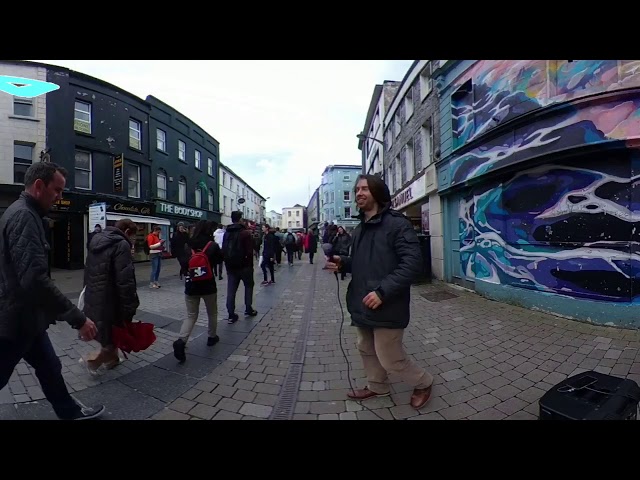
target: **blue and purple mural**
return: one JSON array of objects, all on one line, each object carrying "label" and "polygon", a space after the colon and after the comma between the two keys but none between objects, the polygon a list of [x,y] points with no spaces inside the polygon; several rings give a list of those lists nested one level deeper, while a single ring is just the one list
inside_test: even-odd
[{"label": "blue and purple mural", "polygon": [[[581,146],[640,138],[640,96],[632,90],[620,91],[630,87],[640,87],[640,61],[605,60],[607,61],[481,61],[456,81],[457,88],[452,97],[452,114],[454,146],[460,147],[510,120],[558,102],[575,101],[541,113],[529,122],[513,128],[469,151],[461,152],[450,164],[450,177],[453,185],[464,183],[491,171],[531,158]],[[615,91],[619,94],[610,96],[595,95]]]},{"label": "blue and purple mural", "polygon": [[612,156],[578,160],[560,165],[544,165],[517,173],[508,181],[477,188],[460,203],[459,215],[462,268],[467,277],[486,282],[592,299],[621,302],[640,301],[640,192],[636,191],[640,177],[631,173],[640,169],[640,154],[627,152]]},{"label": "blue and purple mural", "polygon": [[[466,185],[469,192],[460,202],[458,211],[461,267],[467,278],[481,282],[604,302],[640,304],[640,154],[637,148],[640,137],[640,61],[603,60],[599,61],[545,61],[480,61],[456,80],[451,101],[454,145],[456,149],[447,164],[451,186]],[[489,173],[536,159],[515,173],[484,177]],[[577,150],[589,145],[591,150]],[[518,118],[518,122],[505,123]]]}]

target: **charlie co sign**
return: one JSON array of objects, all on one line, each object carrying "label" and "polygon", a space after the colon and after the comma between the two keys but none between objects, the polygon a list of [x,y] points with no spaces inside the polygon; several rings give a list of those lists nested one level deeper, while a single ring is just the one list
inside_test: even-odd
[{"label": "charlie co sign", "polygon": [[392,200],[391,205],[394,210],[399,210],[423,198],[426,194],[426,186],[425,175],[423,174],[406,188],[399,192]]}]

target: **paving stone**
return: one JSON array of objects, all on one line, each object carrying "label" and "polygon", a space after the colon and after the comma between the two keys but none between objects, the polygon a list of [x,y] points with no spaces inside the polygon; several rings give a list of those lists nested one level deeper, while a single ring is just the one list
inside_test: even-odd
[{"label": "paving stone", "polygon": [[448,405],[453,406],[463,403],[469,402],[471,400],[475,398],[473,395],[465,390],[461,390],[456,392],[450,393],[442,396],[442,398]]},{"label": "paving stone", "polygon": [[475,409],[467,404],[464,403],[454,406],[439,411],[437,412],[447,420],[457,420],[469,417],[477,413]]},{"label": "paving stone", "polygon": [[482,383],[491,389],[494,390],[500,389],[502,387],[511,383],[510,380],[507,379],[501,376],[497,376],[490,379]]},{"label": "paving stone", "polygon": [[186,414],[166,408],[151,417],[154,420],[188,420],[192,417]]},{"label": "paving stone", "polygon": [[495,406],[496,409],[506,414],[507,415],[511,415],[521,410],[530,404],[518,398],[513,397]]},{"label": "paving stone", "polygon": [[310,409],[311,414],[327,414],[331,413],[338,414],[346,411],[345,401],[323,402],[315,401],[317,402],[311,402]]},{"label": "paving stone", "polygon": [[440,375],[443,379],[447,381],[451,381],[459,379],[465,377],[467,374],[463,371],[459,369],[455,369],[440,374]]},{"label": "paving stone", "polygon": [[486,394],[479,397],[472,399],[468,401],[468,405],[475,409],[476,411],[480,412],[486,409],[493,407],[501,402],[501,400],[489,394]]},{"label": "paving stone", "polygon": [[538,420],[538,417],[524,411],[519,411],[514,414],[506,418],[506,420]]},{"label": "paving stone", "polygon": [[242,415],[246,415],[255,417],[260,418],[269,418],[272,412],[273,408],[270,406],[261,405],[252,403],[245,403],[240,409],[238,413]]},{"label": "paving stone", "polygon": [[167,407],[178,412],[186,414],[195,406],[197,402],[192,401],[182,398],[178,398]]},{"label": "paving stone", "polygon": [[516,397],[529,403],[539,402],[540,398],[547,392],[533,386],[517,394]]},{"label": "paving stone", "polygon": [[475,414],[468,417],[469,420],[501,420],[507,417],[506,414],[494,408],[488,408]]},{"label": "paving stone", "polygon": [[493,391],[492,390],[491,394],[496,397],[503,401],[515,396],[521,391],[515,387],[511,385],[505,385]]},{"label": "paving stone", "polygon": [[202,404],[198,404],[189,411],[189,415],[197,417],[205,420],[209,420],[214,417],[215,414],[218,413],[219,409],[208,405]]},{"label": "paving stone", "polygon": [[340,414],[339,415],[339,419],[342,420],[357,420],[357,416],[355,412],[345,412]]},{"label": "paving stone", "polygon": [[237,413],[241,407],[243,403],[237,400],[230,398],[223,398],[217,403],[216,408],[227,411],[233,413]]},{"label": "paving stone", "polygon": [[235,413],[223,410],[217,412],[213,418],[213,420],[238,420],[242,419],[242,415]]}]

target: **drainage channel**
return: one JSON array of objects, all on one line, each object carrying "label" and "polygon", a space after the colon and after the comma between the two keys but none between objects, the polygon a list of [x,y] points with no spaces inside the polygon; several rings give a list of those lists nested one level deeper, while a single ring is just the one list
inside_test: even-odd
[{"label": "drainage channel", "polygon": [[281,391],[276,404],[271,415],[270,420],[291,420],[294,414],[302,373],[306,350],[306,345],[312,317],[314,296],[316,284],[316,274],[317,268],[312,268],[312,274],[304,307],[304,312],[300,327],[300,331],[295,342],[289,368],[285,377]]}]

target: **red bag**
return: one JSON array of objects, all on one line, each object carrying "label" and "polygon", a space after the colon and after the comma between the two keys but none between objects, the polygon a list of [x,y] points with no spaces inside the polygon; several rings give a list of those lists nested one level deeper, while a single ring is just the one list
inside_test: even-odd
[{"label": "red bag", "polygon": [[124,352],[137,352],[148,349],[155,341],[154,324],[137,321],[139,322],[126,322],[124,327],[112,326],[112,337],[113,345]]},{"label": "red bag", "polygon": [[209,241],[202,251],[194,251],[188,262],[188,271],[190,280],[194,282],[210,280],[213,278],[213,274],[209,259],[206,253],[208,248],[212,245],[213,241]]}]

